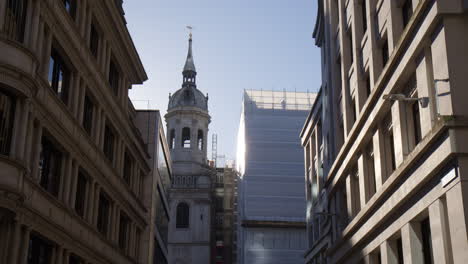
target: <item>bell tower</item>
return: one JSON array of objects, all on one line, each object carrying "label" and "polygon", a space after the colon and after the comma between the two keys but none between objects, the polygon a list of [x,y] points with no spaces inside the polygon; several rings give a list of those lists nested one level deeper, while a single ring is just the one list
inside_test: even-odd
[{"label": "bell tower", "polygon": [[213,176],[213,171],[207,164],[207,140],[208,128],[211,118],[208,111],[208,96],[197,89],[196,80],[197,73],[194,62],[192,50],[192,35],[190,33],[187,58],[182,72],[183,80],[181,88],[169,97],[169,102],[167,112],[165,116],[167,127],[167,136],[172,162],[172,186],[170,192],[170,216],[168,245],[170,263],[182,263],[187,264],[210,263],[211,252],[210,248],[211,228],[211,180]]}]

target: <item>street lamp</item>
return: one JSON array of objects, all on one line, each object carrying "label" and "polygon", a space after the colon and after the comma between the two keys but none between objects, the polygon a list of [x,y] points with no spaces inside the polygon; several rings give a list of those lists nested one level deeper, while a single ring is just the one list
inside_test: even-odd
[{"label": "street lamp", "polygon": [[429,97],[422,97],[416,98],[408,97],[403,94],[385,94],[387,95],[383,95],[382,99],[392,101],[419,101],[421,105],[421,107],[425,108],[428,106],[429,102]]}]

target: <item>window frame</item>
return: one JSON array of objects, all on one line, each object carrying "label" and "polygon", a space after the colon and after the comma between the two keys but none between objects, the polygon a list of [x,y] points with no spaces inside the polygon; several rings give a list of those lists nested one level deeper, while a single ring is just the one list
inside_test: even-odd
[{"label": "window frame", "polygon": [[59,98],[66,104],[68,104],[71,82],[70,84],[71,78],[71,72],[70,68],[68,64],[65,60],[62,52],[53,45],[51,51],[49,62],[48,82],[50,87]]},{"label": "window frame", "polygon": [[180,202],[177,204],[176,211],[176,228],[178,229],[189,228],[190,226],[190,206],[185,202]]}]

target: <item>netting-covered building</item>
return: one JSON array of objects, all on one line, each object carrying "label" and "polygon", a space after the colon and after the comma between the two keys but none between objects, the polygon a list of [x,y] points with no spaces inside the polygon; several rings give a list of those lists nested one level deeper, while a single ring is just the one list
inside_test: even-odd
[{"label": "netting-covered building", "polygon": [[306,204],[305,199],[303,151],[300,144],[299,133],[316,97],[315,93],[277,91],[258,91],[246,90],[243,97],[241,118],[239,129],[237,152],[238,169],[240,173],[240,178],[238,182],[238,226],[238,255],[239,263],[303,263],[303,255],[306,248],[305,223]]}]

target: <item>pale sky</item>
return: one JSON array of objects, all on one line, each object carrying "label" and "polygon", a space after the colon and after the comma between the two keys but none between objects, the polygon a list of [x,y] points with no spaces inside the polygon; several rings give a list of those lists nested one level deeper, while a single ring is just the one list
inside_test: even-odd
[{"label": "pale sky", "polygon": [[134,86],[129,95],[137,108],[148,107],[161,110],[163,116],[166,112],[169,93],[173,93],[182,86],[182,70],[187,53],[188,41],[187,25],[193,26],[193,48],[195,65],[197,69],[197,88],[205,94],[209,94],[209,110],[211,117],[208,151],[211,154],[211,133],[218,133],[218,155],[225,154],[229,160],[235,158],[236,143],[241,107],[243,89],[318,91],[321,82],[320,51],[315,45],[312,36],[315,23],[317,0],[125,0],[124,5],[128,27],[144,65],[149,78],[142,86]]}]

